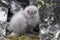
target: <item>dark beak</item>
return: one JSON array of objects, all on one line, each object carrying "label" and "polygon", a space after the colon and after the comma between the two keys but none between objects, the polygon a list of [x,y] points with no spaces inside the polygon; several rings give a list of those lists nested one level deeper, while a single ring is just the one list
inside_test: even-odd
[{"label": "dark beak", "polygon": [[32,12],[31,14],[32,18],[34,15]]}]

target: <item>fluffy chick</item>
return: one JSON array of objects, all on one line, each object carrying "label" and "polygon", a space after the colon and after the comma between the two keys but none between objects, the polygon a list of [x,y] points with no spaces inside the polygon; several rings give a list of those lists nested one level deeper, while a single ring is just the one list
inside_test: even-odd
[{"label": "fluffy chick", "polygon": [[15,33],[21,34],[25,32],[27,25],[27,21],[23,14],[23,11],[21,11],[19,12],[13,16],[10,22],[11,31],[12,29],[14,32]]},{"label": "fluffy chick", "polygon": [[26,32],[28,30],[29,31],[33,29],[35,26],[36,28],[36,26],[39,22],[39,15],[38,10],[36,6],[29,6],[25,8],[25,10],[19,12],[13,16],[10,22],[10,26],[15,33],[22,34]]},{"label": "fluffy chick", "polygon": [[32,29],[37,26],[37,25],[39,22],[39,15],[38,8],[35,6],[30,6],[26,7],[24,11],[24,15],[27,20],[27,25],[28,25],[27,29],[29,32],[29,28],[33,33]]}]

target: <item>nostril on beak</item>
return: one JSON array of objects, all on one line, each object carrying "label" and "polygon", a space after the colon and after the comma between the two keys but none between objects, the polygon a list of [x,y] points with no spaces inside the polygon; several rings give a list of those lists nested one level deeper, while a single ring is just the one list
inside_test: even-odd
[{"label": "nostril on beak", "polygon": [[33,13],[32,16],[34,16]]},{"label": "nostril on beak", "polygon": [[32,18],[34,15],[32,12],[31,14]]},{"label": "nostril on beak", "polygon": [[32,11],[30,14],[33,18],[34,14]]}]

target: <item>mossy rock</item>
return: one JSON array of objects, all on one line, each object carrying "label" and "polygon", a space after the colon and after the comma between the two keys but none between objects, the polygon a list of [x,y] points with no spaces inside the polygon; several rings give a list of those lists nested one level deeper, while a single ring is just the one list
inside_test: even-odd
[{"label": "mossy rock", "polygon": [[17,40],[18,36],[16,35],[12,36],[7,36],[5,37],[9,40]]},{"label": "mossy rock", "polygon": [[33,39],[27,36],[28,35],[24,35],[19,37],[18,36],[18,40],[31,40]]},{"label": "mossy rock", "polygon": [[39,36],[37,35],[36,35],[32,37],[30,37],[26,35],[18,36],[19,35],[16,35],[12,36],[6,36],[7,40],[40,40]]}]

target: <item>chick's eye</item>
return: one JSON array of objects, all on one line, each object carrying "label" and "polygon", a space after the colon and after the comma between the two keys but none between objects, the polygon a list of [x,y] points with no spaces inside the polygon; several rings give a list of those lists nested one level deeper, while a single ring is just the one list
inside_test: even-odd
[{"label": "chick's eye", "polygon": [[34,12],[37,13],[37,11]]},{"label": "chick's eye", "polygon": [[28,13],[30,12],[28,11],[27,11]]}]

